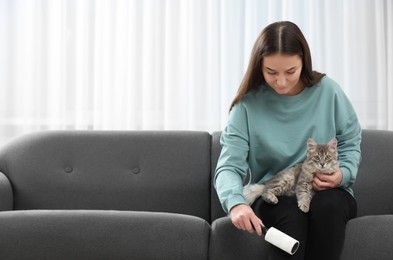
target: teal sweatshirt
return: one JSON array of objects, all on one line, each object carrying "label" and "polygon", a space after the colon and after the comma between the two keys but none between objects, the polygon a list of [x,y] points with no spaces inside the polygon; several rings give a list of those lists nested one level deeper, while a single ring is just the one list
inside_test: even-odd
[{"label": "teal sweatshirt", "polygon": [[306,156],[306,143],[308,138],[312,138],[318,143],[326,143],[334,137],[338,140],[339,165],[343,175],[343,179],[339,187],[354,195],[351,186],[355,181],[361,156],[360,150],[361,130],[356,114],[350,102],[338,84],[325,75],[320,82],[311,87],[306,87],[300,94],[293,96],[286,96],[278,94],[269,86],[263,85],[257,90],[250,91],[242,100],[233,107],[229,115],[228,124],[221,134],[221,141],[222,149],[216,169],[214,183],[221,203],[225,211],[229,212],[232,207],[238,204],[246,204],[242,191],[247,174],[251,173],[251,183],[263,183],[282,170],[305,160]]}]

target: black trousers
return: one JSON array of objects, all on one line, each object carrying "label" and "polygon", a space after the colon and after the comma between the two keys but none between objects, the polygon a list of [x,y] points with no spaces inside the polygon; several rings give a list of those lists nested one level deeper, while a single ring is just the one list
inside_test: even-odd
[{"label": "black trousers", "polygon": [[292,256],[273,246],[270,247],[269,258],[271,260],[291,259],[302,260],[338,260],[342,251],[345,235],[345,229],[346,223],[357,215],[357,207],[356,200],[347,192],[341,189],[337,188],[328,190],[317,192],[311,201],[310,210],[307,214],[303,212],[297,207],[297,201],[295,196],[291,197],[283,196],[278,198],[279,200],[278,204],[274,205],[267,203],[260,198],[253,203],[252,207],[258,217],[260,217],[265,226],[270,227],[272,226],[286,233],[299,241],[300,245],[298,251]]}]

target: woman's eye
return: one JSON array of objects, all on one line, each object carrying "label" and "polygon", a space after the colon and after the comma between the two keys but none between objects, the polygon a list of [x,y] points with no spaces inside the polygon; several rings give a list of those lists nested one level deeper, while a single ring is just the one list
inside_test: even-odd
[{"label": "woman's eye", "polygon": [[287,74],[294,74],[296,72],[294,71],[288,71]]}]

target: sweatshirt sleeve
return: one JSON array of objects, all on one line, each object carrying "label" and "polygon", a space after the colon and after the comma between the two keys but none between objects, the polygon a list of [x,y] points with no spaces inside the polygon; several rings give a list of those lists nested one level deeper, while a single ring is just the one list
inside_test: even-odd
[{"label": "sweatshirt sleeve", "polygon": [[223,209],[228,213],[233,206],[240,204],[247,204],[242,194],[243,188],[243,182],[247,175],[249,166],[247,161],[249,149],[249,142],[247,116],[246,108],[240,103],[233,107],[229,115],[228,125],[222,132],[220,141],[222,146],[220,157],[219,157],[215,173],[214,184]]},{"label": "sweatshirt sleeve", "polygon": [[336,99],[336,105],[335,109],[336,117],[336,136],[338,140],[338,146],[339,164],[343,177],[339,187],[346,189],[350,188],[355,182],[361,158],[361,152],[360,148],[361,138],[361,127],[359,123],[355,112],[350,102],[343,92],[339,92]]}]

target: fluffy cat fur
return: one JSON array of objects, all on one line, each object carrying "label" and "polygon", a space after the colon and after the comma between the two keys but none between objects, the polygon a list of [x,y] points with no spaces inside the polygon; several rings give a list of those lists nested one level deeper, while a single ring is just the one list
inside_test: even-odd
[{"label": "fluffy cat fur", "polygon": [[294,166],[283,170],[269,180],[264,184],[250,184],[245,186],[243,190],[243,194],[246,200],[250,205],[260,196],[267,202],[273,204],[277,204],[278,200],[277,196],[291,196],[296,195],[298,203],[298,207],[304,212],[308,212],[311,200],[315,192],[312,188],[312,184],[315,172],[330,174],[339,170],[337,147],[337,142],[336,138],[331,139],[327,144],[317,144],[311,137],[307,142],[307,157],[305,161]]}]

